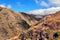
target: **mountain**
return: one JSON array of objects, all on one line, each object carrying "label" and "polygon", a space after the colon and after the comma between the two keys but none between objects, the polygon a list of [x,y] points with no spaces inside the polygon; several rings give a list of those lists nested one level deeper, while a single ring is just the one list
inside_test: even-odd
[{"label": "mountain", "polygon": [[48,15],[39,15],[29,14],[31,15],[38,21],[39,21],[45,17],[46,16]]},{"label": "mountain", "polygon": [[22,32],[28,29],[33,25],[38,22],[34,17],[28,14],[21,12],[14,12],[11,10],[6,8],[0,7],[0,40],[6,40],[11,38],[15,36],[20,34]]},{"label": "mountain", "polygon": [[54,14],[49,15],[45,17],[33,27],[31,27],[27,33],[28,38],[32,39],[31,38],[33,39],[31,40],[60,40],[60,36],[59,38],[60,32],[60,11],[58,12],[57,12]]},{"label": "mountain", "polygon": [[36,26],[39,27],[37,26],[49,25],[55,28],[52,29],[57,29],[58,25],[57,27],[58,23],[60,26],[59,20],[60,22],[60,11],[58,12],[54,13],[56,14],[51,14],[43,18]]},{"label": "mountain", "polygon": [[43,15],[37,15],[29,14],[22,12],[15,12],[11,10],[6,8],[0,7],[0,40],[60,40],[60,11],[53,14],[45,15],[41,16]]},{"label": "mountain", "polygon": [[[35,25],[34,26],[29,28],[28,30],[29,31],[20,35],[20,38],[24,40],[25,37],[27,39],[25,40],[29,39],[27,40],[60,40],[60,11],[58,12],[54,13],[56,14],[51,14],[45,17]],[[22,35],[23,35],[23,36],[22,37]],[[23,37],[24,37],[24,38],[23,39]]]}]

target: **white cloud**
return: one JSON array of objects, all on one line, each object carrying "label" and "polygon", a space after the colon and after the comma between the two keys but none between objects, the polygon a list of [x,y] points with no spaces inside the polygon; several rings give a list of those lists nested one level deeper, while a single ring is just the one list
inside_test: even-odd
[{"label": "white cloud", "polygon": [[44,1],[43,0],[40,4],[40,5],[48,7],[49,5]]},{"label": "white cloud", "polygon": [[60,0],[49,0],[50,5],[56,6],[60,6]]},{"label": "white cloud", "polygon": [[48,0],[48,2],[45,2],[45,0],[35,0],[35,4],[36,3],[40,5],[43,5],[47,7],[48,5],[51,6],[56,7],[60,7],[60,0]]},{"label": "white cloud", "polygon": [[43,0],[42,1],[38,0],[35,0],[35,3],[41,5],[41,6],[45,6],[48,7],[49,6],[48,3],[47,3]]},{"label": "white cloud", "polygon": [[[35,14],[44,15],[53,14],[59,11],[60,11],[60,0],[48,0],[48,2],[47,2],[44,0],[35,0],[35,3],[39,4],[41,6],[47,7],[47,9],[43,9],[33,10],[27,13],[31,14]],[[49,8],[50,7],[52,8]]]},{"label": "white cloud", "polygon": [[0,4],[0,7],[9,8],[9,9],[13,7],[12,6],[8,4],[7,6],[3,4]]},{"label": "white cloud", "polygon": [[5,7],[5,5],[1,4],[0,3],[0,7]]},{"label": "white cloud", "polygon": [[44,9],[34,10],[27,13],[31,14],[40,15],[44,15],[53,14],[59,11],[60,11],[60,7],[53,7],[51,8]]},{"label": "white cloud", "polygon": [[7,5],[7,8],[11,9],[13,7],[11,5]]},{"label": "white cloud", "polygon": [[39,1],[37,0],[35,0],[35,3],[39,3]]}]

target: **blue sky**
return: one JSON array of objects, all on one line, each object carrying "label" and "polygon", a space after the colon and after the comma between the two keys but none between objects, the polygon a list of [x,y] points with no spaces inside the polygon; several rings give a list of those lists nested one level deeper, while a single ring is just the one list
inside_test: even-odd
[{"label": "blue sky", "polygon": [[60,7],[60,0],[0,0],[0,6],[1,6],[12,9],[12,10],[20,12],[27,12],[32,10],[43,9],[54,7]]}]

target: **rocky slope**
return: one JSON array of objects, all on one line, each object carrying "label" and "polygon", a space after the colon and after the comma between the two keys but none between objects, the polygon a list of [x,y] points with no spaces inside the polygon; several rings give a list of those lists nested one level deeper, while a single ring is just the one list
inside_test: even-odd
[{"label": "rocky slope", "polygon": [[55,14],[49,15],[43,18],[42,20],[32,27],[30,27],[27,33],[25,33],[21,34],[19,38],[22,40],[25,40],[23,39],[28,40],[60,40],[60,12],[56,12]]},{"label": "rocky slope", "polygon": [[60,12],[57,12],[54,14],[49,15],[45,16],[31,15],[21,12],[14,12],[9,9],[0,7],[0,40],[60,40]]},{"label": "rocky slope", "polygon": [[0,7],[0,40],[6,40],[11,38],[15,36],[20,34],[22,32],[26,30],[36,23],[38,22],[33,16],[23,13],[19,12],[19,13],[14,12],[6,8],[4,8]]},{"label": "rocky slope", "polygon": [[[23,34],[25,38],[31,40],[60,40],[60,12],[56,12],[55,14],[49,15],[44,18],[33,27],[31,27],[28,31],[28,32]],[[22,35],[21,38],[22,40]],[[26,34],[27,34],[28,35],[26,35]],[[24,34],[25,34],[25,35],[24,35]]]}]

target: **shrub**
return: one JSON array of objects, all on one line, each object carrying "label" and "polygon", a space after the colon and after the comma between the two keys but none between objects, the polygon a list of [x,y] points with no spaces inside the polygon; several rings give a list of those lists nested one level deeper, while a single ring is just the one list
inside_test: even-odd
[{"label": "shrub", "polygon": [[60,37],[60,30],[57,30],[58,37]]},{"label": "shrub", "polygon": [[57,34],[56,32],[55,37],[56,40],[60,40],[60,30],[57,30]]},{"label": "shrub", "polygon": [[30,38],[26,38],[26,40],[32,40]]},{"label": "shrub", "polygon": [[47,35],[51,34],[52,30],[47,30],[46,33]]}]

